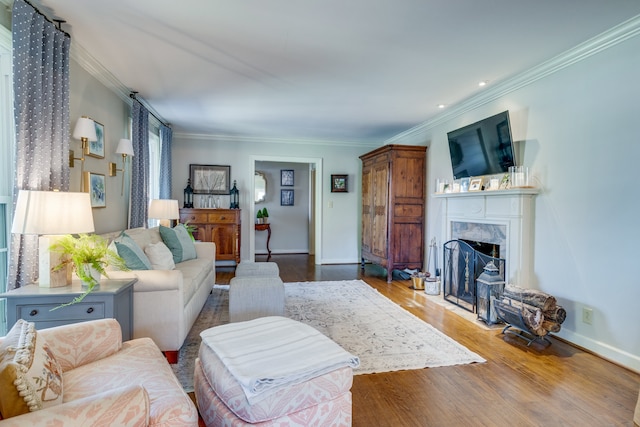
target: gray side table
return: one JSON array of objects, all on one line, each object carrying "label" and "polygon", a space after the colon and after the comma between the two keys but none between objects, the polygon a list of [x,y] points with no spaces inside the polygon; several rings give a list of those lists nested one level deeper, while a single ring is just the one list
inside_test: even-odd
[{"label": "gray side table", "polygon": [[10,329],[19,318],[35,323],[37,329],[44,329],[56,326],[92,320],[107,318],[115,318],[121,326],[123,342],[129,340],[133,337],[133,285],[138,279],[111,280],[106,278],[100,281],[99,289],[95,289],[80,302],[51,311],[52,309],[70,301],[84,292],[81,281],[75,281],[69,286],[53,288],[40,287],[36,285],[29,285],[0,294],[0,298],[7,298],[7,328]]}]

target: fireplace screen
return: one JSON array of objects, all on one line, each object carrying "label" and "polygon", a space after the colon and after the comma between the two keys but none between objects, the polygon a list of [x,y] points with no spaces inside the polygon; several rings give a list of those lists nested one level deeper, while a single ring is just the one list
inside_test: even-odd
[{"label": "fireplace screen", "polygon": [[461,240],[450,240],[443,245],[444,264],[443,279],[443,287],[444,299],[465,309],[473,313],[477,312],[477,300],[476,280],[482,273],[485,266],[492,261],[499,270],[502,277],[504,278],[505,266],[505,259],[496,258],[473,249],[471,245]]}]

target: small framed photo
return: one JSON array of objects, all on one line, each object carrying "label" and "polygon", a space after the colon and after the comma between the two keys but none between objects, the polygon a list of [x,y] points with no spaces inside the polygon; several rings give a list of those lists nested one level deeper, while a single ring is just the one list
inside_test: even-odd
[{"label": "small framed photo", "polygon": [[470,180],[469,189],[469,191],[480,191],[482,186],[482,178],[475,178]]},{"label": "small framed photo", "polygon": [[84,172],[84,191],[89,193],[92,208],[102,208],[106,207],[106,188],[105,175],[91,172]]},{"label": "small framed photo", "polygon": [[348,192],[348,175],[344,175],[332,174],[331,177],[331,192]]},{"label": "small framed photo", "polygon": [[99,158],[105,158],[105,142],[104,125],[96,121],[94,121],[97,140],[95,141],[89,141],[85,149],[85,154],[92,157]]},{"label": "small framed photo", "polygon": [[281,170],[281,186],[294,186],[294,170]]},{"label": "small framed photo", "polygon": [[292,189],[281,189],[281,206],[294,206],[294,190]]},{"label": "small framed photo", "polygon": [[190,164],[190,177],[194,195],[195,194],[216,195],[229,195],[230,187],[230,166],[220,165],[212,165]]}]

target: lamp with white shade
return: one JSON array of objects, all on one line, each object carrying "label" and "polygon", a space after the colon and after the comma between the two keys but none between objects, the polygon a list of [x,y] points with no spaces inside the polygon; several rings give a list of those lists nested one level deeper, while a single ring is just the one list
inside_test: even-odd
[{"label": "lamp with white shade", "polygon": [[[69,166],[74,168],[74,160],[81,160],[81,177],[83,176],[84,168],[85,154],[87,153],[89,141],[97,141],[97,137],[94,120],[85,116],[81,116],[77,121],[73,133],[73,137],[81,141],[81,145],[82,157],[75,158],[73,149],[69,151]],[[81,190],[84,191],[84,182],[81,180]]]},{"label": "lamp with white shade", "polygon": [[123,173],[121,195],[123,195],[124,189],[124,183],[125,179],[124,174],[126,170],[126,162],[127,156],[134,156],[132,141],[128,139],[120,139],[118,145],[116,149],[116,154],[121,154],[123,159],[123,169],[118,169],[116,163],[110,162],[109,165],[109,176],[116,176],[118,171],[122,171]]},{"label": "lamp with white shade", "polygon": [[161,225],[169,227],[171,220],[179,220],[179,208],[177,200],[161,199],[153,199],[150,203],[148,216],[152,219],[159,219]]},{"label": "lamp with white shade", "polygon": [[15,234],[39,235],[39,287],[54,287],[65,286],[71,283],[71,277],[70,270],[64,269],[54,272],[51,269],[61,263],[61,255],[49,251],[50,246],[55,242],[56,236],[68,234],[90,233],[95,231],[89,193],[75,192],[41,191],[20,190],[17,200],[15,213],[11,232]]}]

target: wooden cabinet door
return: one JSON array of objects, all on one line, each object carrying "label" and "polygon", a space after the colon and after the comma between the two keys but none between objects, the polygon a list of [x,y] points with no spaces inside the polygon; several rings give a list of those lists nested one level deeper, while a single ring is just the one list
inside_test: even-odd
[{"label": "wooden cabinet door", "polygon": [[364,252],[371,253],[372,249],[372,236],[374,204],[373,201],[373,176],[371,167],[364,165],[362,175],[362,237],[361,235],[362,243],[362,251]]},{"label": "wooden cabinet door", "polygon": [[372,254],[383,258],[387,256],[388,228],[388,202],[389,190],[388,186],[389,182],[389,166],[387,162],[375,164],[372,169],[373,206],[372,219],[372,228],[371,251]]},{"label": "wooden cabinet door", "polygon": [[236,226],[233,224],[215,224],[211,226],[211,233],[212,241],[216,243],[216,260],[236,260],[236,244],[237,242],[235,230]]}]

